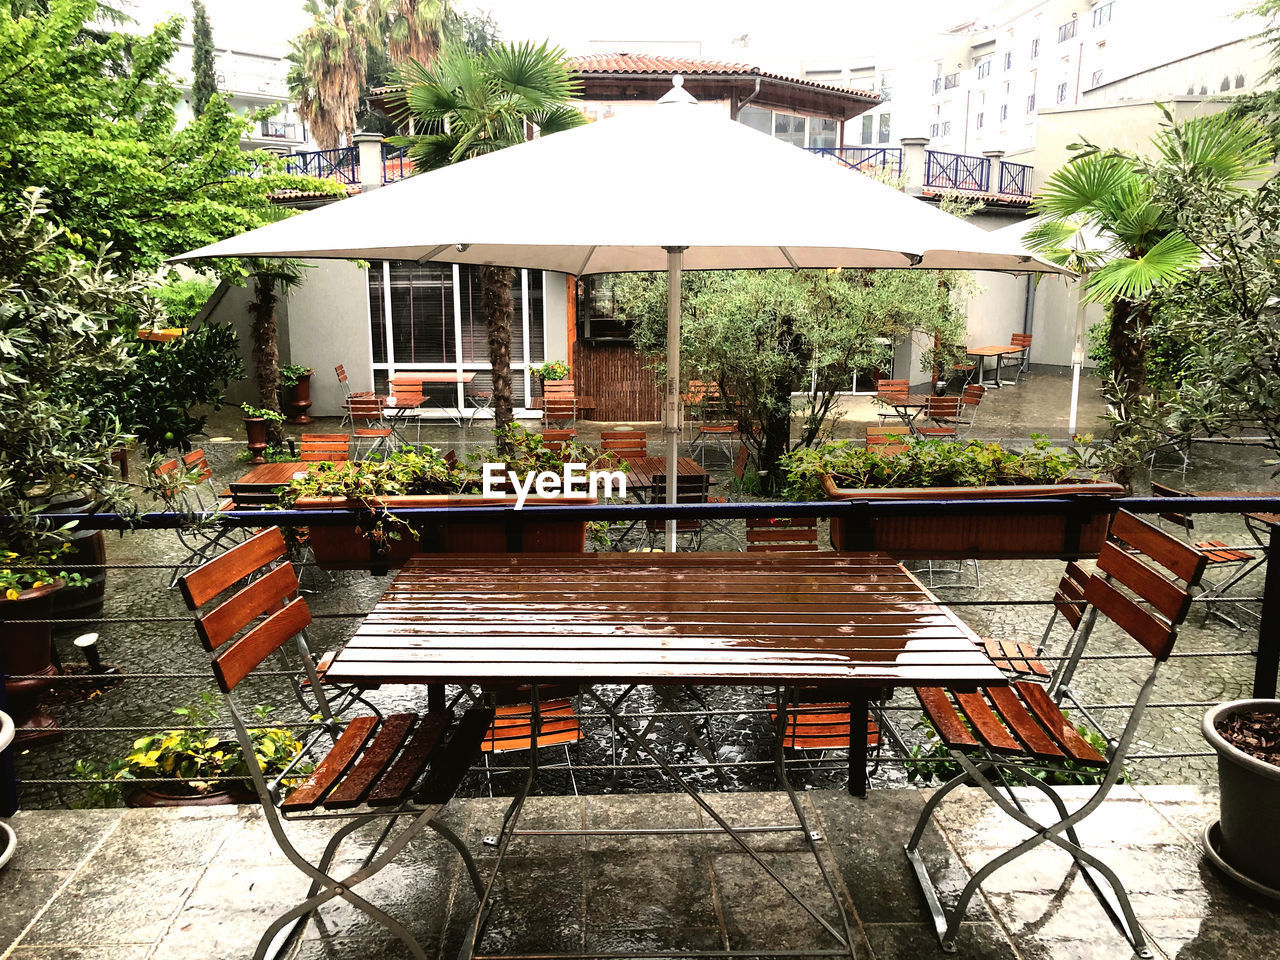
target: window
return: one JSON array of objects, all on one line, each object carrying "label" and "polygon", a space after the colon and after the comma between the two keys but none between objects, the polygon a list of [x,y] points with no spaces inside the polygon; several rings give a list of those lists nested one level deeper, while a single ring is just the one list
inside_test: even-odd
[{"label": "window", "polygon": [[1102,83],[1103,71],[1100,69],[1093,71],[1091,77],[1091,86],[1096,87]]},{"label": "window", "polygon": [[877,142],[880,144],[887,144],[890,139],[890,113],[882,113],[879,118],[879,122]]},{"label": "window", "polygon": [[1220,86],[1220,92],[1226,92],[1230,90],[1230,77],[1224,75],[1221,81]]},{"label": "window", "polygon": [[1032,39],[1030,51],[1030,58],[1034,59],[1038,58],[1039,54],[1040,39],[1037,37]]},{"label": "window", "polygon": [[1092,16],[1092,27],[1096,29],[1103,26],[1111,21],[1113,12],[1113,2],[1109,2],[1094,8]]},{"label": "window", "polygon": [[1007,121],[1008,117],[1008,103],[1001,105],[1000,112],[1000,119],[1003,123],[1003,121]]},{"label": "window", "polygon": [[1027,97],[1026,104],[1026,113],[1030,114],[1035,112],[1036,108],[1036,97],[1034,92]]},{"label": "window", "polygon": [[1057,36],[1058,43],[1062,43],[1075,37],[1077,33],[1077,27],[1078,21],[1074,16],[1071,20],[1058,27]]},{"label": "window", "polygon": [[[488,390],[490,379],[487,325],[479,310],[480,274],[479,266],[395,261],[373,261],[368,271],[372,355],[375,390],[384,390],[389,376],[404,370],[474,371],[477,375],[472,385]],[[511,355],[513,374],[513,397],[517,406],[525,406],[529,390],[528,368],[545,360],[543,282],[542,271],[517,271],[512,287],[514,310]],[[457,398],[449,397],[448,405],[453,407],[464,400],[459,386]]]},{"label": "window", "polygon": [[800,147],[805,146],[805,117],[801,116],[774,112],[774,134],[776,138]]},{"label": "window", "polygon": [[585,324],[584,331],[585,338],[590,341],[629,341],[631,337],[631,323],[615,316],[614,302],[612,284],[607,276],[591,276],[584,279],[585,286],[584,311]]},{"label": "window", "polygon": [[837,147],[838,123],[835,119],[821,118],[809,118],[809,139],[808,146],[812,148],[832,148]]},{"label": "window", "polygon": [[980,80],[990,76],[992,63],[990,57],[986,57],[977,64],[977,78]]},{"label": "window", "polygon": [[1007,71],[1011,70],[1013,65],[1013,52],[1007,52],[1004,54],[1003,65],[1003,69]]},{"label": "window", "polygon": [[929,128],[929,133],[931,138],[936,138],[939,134],[939,123],[932,123]]},{"label": "window", "polygon": [[942,77],[937,77],[932,82],[932,92],[935,96],[940,93],[942,89]]},{"label": "window", "polygon": [[1245,81],[1245,77],[1243,73],[1238,73],[1235,77],[1234,87],[1237,89],[1243,88]]},{"label": "window", "polygon": [[944,89],[952,89],[959,86],[960,78],[960,74],[957,72],[945,75],[943,85]]},{"label": "window", "polygon": [[944,138],[950,136],[952,126],[951,121],[944,121],[942,124],[942,128],[941,133]]},{"label": "window", "polygon": [[1068,87],[1068,83],[1064,82],[1059,84],[1056,89],[1056,102],[1060,104],[1065,102],[1067,98]]},{"label": "window", "polygon": [[979,111],[976,115],[976,129],[981,130],[984,124],[984,113]]},{"label": "window", "polygon": [[770,110],[751,105],[746,105],[739,108],[738,117],[739,122],[761,132],[772,135],[772,114]]},{"label": "window", "polygon": [[870,114],[864,114],[861,118],[861,133],[860,142],[864,145],[868,145],[872,143],[874,117]]}]

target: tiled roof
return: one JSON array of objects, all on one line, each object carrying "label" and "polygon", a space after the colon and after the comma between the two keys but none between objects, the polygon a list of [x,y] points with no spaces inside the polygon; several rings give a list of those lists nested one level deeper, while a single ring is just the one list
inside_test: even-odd
[{"label": "tiled roof", "polygon": [[1020,205],[1031,205],[1033,197],[1014,194],[1008,194],[992,193],[957,189],[953,190],[938,190],[926,187],[921,191],[921,195],[927,197],[941,197],[949,193],[953,193],[969,198],[995,203],[1002,203]]},{"label": "tiled roof", "polygon": [[757,67],[746,64],[712,60],[665,57],[636,54],[619,53],[615,54],[596,54],[570,58],[568,63],[577,73],[585,75],[615,74],[650,75],[668,75],[676,73],[691,76],[754,76],[801,85],[819,90],[843,94],[877,102],[881,99],[877,94],[867,91],[839,87],[762,71]]},{"label": "tiled roof", "polygon": [[[293,189],[283,189],[270,192],[270,200],[277,201],[317,198],[338,199],[339,195],[326,191],[316,190],[312,191]],[[346,191],[348,195],[354,195],[360,192],[360,185],[346,185]]]}]

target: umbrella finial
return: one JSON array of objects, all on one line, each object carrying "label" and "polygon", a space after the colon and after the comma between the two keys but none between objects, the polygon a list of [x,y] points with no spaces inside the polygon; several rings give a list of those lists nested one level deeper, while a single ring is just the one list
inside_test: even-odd
[{"label": "umbrella finial", "polygon": [[673,87],[657,101],[659,104],[676,103],[697,103],[698,101],[693,96],[683,89],[684,79],[680,74],[675,74],[672,78]]}]

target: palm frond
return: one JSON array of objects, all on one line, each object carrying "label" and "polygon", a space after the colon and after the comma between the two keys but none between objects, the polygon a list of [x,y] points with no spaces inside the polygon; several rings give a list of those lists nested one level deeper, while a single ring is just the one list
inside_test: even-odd
[{"label": "palm frond", "polygon": [[1270,157],[1274,147],[1262,126],[1255,121],[1227,112],[1189,119],[1179,124],[1166,124],[1152,141],[1160,156],[1168,163],[1177,165],[1188,171],[1206,174],[1228,189],[1242,190],[1248,181],[1264,176],[1270,165]]},{"label": "palm frond", "polygon": [[1128,162],[1118,157],[1102,154],[1092,154],[1077,158],[1057,170],[1048,179],[1032,206],[1032,213],[1059,219],[1089,212],[1115,194],[1136,177]]},{"label": "palm frond", "polygon": [[586,124],[587,120],[583,113],[571,105],[561,104],[531,115],[530,120],[538,129],[541,135],[548,135]]},{"label": "palm frond", "polygon": [[546,42],[536,46],[529,40],[519,44],[503,43],[494,46],[487,55],[488,69],[503,90],[524,100],[530,111],[538,111],[552,104],[573,98],[580,92],[581,83],[565,64],[566,54],[562,48],[549,46]]},{"label": "palm frond", "polygon": [[1164,237],[1141,256],[1119,258],[1102,265],[1087,281],[1085,289],[1089,301],[1109,302],[1118,299],[1131,301],[1142,299],[1157,287],[1170,283],[1185,276],[1197,267],[1200,257],[1200,250],[1181,232],[1175,231]]}]

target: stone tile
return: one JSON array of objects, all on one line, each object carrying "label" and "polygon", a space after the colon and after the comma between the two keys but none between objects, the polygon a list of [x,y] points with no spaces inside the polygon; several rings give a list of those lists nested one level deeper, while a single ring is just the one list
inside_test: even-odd
[{"label": "stone tile", "polygon": [[[399,941],[391,941],[372,945],[365,939],[350,939],[329,938],[317,940],[305,940],[299,943],[291,960],[413,960],[413,954],[407,946]],[[422,942],[422,946],[429,956],[437,953],[439,944]],[[154,960],[161,960],[158,955]]]},{"label": "stone tile", "polygon": [[[537,797],[528,797],[522,806],[518,822],[518,829],[578,829],[583,826],[584,800],[576,797]],[[496,797],[467,800],[469,815],[463,838],[478,859],[493,855],[497,848],[484,846],[483,838],[498,835],[511,798]],[[583,838],[579,836],[560,837],[546,836],[542,837],[516,837],[508,848],[508,856],[550,857],[554,855],[574,856],[583,848]]]},{"label": "stone tile", "polygon": [[[650,828],[696,828],[702,825],[696,803],[685,794],[654,794],[628,795],[586,796],[584,811],[586,828],[623,829]],[[698,835],[673,835],[669,836],[606,837],[590,836],[584,840],[587,851],[609,850],[628,853],[643,853],[669,849],[676,850],[689,849],[702,846]],[[711,799],[717,805],[722,798],[718,796]]]},{"label": "stone tile", "polygon": [[55,946],[17,947],[8,956],[10,960],[148,960],[151,954],[152,946],[148,944],[118,944],[107,946],[77,946],[60,944]]},{"label": "stone tile", "polygon": [[1002,893],[990,895],[994,909],[1023,955],[1038,960],[1056,960],[1060,957],[1078,960],[1132,956],[1132,949],[1082,879],[1077,876],[1068,884],[1051,893],[1035,892]]},{"label": "stone tile", "polygon": [[661,951],[696,950],[724,950],[725,946],[719,927],[692,927],[633,929],[612,929],[588,924],[585,945],[585,950],[626,952],[639,953],[646,950]]},{"label": "stone tile", "polygon": [[[725,925],[732,949],[739,950],[771,948],[784,949],[831,948],[835,943],[832,937],[747,855],[741,852],[714,855],[711,860]],[[766,852],[761,857],[783,880],[837,930],[841,929],[837,910],[813,856],[807,852],[798,854]],[[856,929],[852,915],[849,923]]]},{"label": "stone tile", "polygon": [[[873,792],[863,800],[853,799],[841,791],[823,791],[810,793],[832,853],[860,919],[865,923],[915,923],[928,916],[926,904],[903,848],[925,803],[923,791],[894,790]],[[970,876],[935,826],[929,826],[919,848],[945,906],[950,910]],[[971,902],[969,915],[976,920],[990,919],[980,895]]]},{"label": "stone tile", "polygon": [[[507,856],[490,898],[491,912],[478,953],[557,952],[576,952],[582,948],[584,910],[583,865],[580,858]],[[474,919],[475,903],[471,895],[462,896],[460,884],[454,907],[450,912],[443,956],[453,956]]]},{"label": "stone tile", "polygon": [[[810,849],[802,831],[793,806],[785,793],[739,793],[719,794],[707,797],[712,808],[732,826],[777,826],[796,827],[793,831],[771,833],[743,834],[752,849],[759,851],[804,852]],[[720,832],[706,835],[706,844],[709,851],[716,853],[737,851],[741,849],[733,839]],[[817,829],[817,818],[813,807],[805,801],[802,795],[802,803],[812,828]],[[705,811],[699,810],[702,825],[708,827],[716,826],[714,819]]]},{"label": "stone tile", "polygon": [[105,810],[23,810],[9,820],[19,837],[19,843],[8,869],[71,870],[77,868],[121,816],[121,809]]},{"label": "stone tile", "polygon": [[0,954],[15,942],[27,925],[46,904],[71,873],[64,871],[21,869],[11,864],[0,875],[0,903],[4,904],[0,912]]},{"label": "stone tile", "polygon": [[718,927],[710,869],[704,853],[696,848],[645,854],[638,852],[622,858],[611,850],[586,854],[585,865],[587,930],[695,927]]},{"label": "stone tile", "polygon": [[1275,955],[1280,936],[1276,922],[1260,924],[1253,920],[1231,915],[1221,914],[1203,918],[1163,919],[1144,922],[1144,928],[1169,960],[1258,960]]},{"label": "stone tile", "polygon": [[[909,924],[868,924],[863,929],[876,960],[914,960],[944,956],[940,948],[934,928],[930,923]],[[1017,955],[999,927],[993,923],[963,923],[957,936],[957,955],[970,960],[1017,960]]]},{"label": "stone tile", "polygon": [[116,827],[94,854],[89,867],[101,872],[113,871],[126,875],[141,866],[162,870],[172,865],[195,865],[205,863],[211,858],[234,828],[242,827],[244,820],[237,808],[229,805],[223,808],[164,808],[158,811],[144,810],[126,810]]}]

